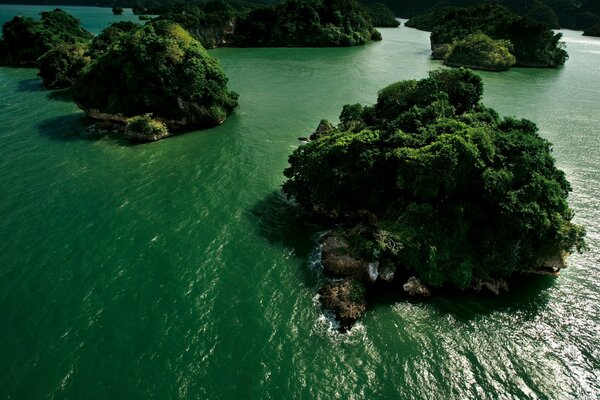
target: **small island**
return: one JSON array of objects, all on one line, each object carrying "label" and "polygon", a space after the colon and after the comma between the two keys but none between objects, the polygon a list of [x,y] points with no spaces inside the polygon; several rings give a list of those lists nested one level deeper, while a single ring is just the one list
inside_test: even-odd
[{"label": "small island", "polygon": [[153,141],[169,136],[174,132],[211,127],[223,123],[226,118],[237,106],[237,94],[227,90],[227,78],[216,60],[211,57],[197,40],[179,25],[171,21],[156,21],[131,32],[121,34],[116,45],[110,47],[86,67],[73,87],[73,99],[92,118],[125,127],[131,122],[125,133],[128,138],[137,141]]},{"label": "small island", "polygon": [[565,64],[568,56],[560,33],[555,33],[544,24],[519,15],[507,8],[496,4],[483,3],[469,7],[449,7],[433,10],[417,16],[407,21],[406,26],[431,32],[431,45],[433,58],[442,60],[448,66],[460,66],[484,70],[499,71],[508,70],[511,66],[532,67],[555,67]]},{"label": "small island", "polygon": [[558,274],[568,253],[584,250],[584,229],[572,223],[573,213],[566,199],[571,188],[562,171],[556,168],[549,142],[539,136],[536,125],[532,121],[510,117],[502,118],[493,110],[480,103],[484,87],[480,78],[466,68],[434,70],[427,79],[400,81],[383,88],[373,106],[344,105],[338,126],[323,120],[308,143],[301,146],[290,156],[282,191],[309,215],[321,218],[332,231],[323,237],[322,262],[325,273],[335,279],[320,291],[322,304],[334,312],[344,329],[348,329],[366,310],[366,294],[374,288],[385,286],[398,293],[424,297],[442,287],[479,290],[486,288],[496,293],[507,287],[509,279],[520,273]]}]

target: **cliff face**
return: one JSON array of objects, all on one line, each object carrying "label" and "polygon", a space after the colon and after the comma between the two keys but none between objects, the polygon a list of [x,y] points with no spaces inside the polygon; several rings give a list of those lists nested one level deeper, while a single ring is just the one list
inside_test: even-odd
[{"label": "cliff face", "polygon": [[235,37],[236,18],[234,17],[223,23],[203,24],[199,24],[193,27],[186,27],[191,34],[206,48],[210,49],[220,47],[225,47],[233,45]]}]

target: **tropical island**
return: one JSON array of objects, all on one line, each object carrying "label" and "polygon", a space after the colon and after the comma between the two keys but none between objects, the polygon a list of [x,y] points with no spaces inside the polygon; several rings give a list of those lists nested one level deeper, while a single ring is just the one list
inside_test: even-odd
[{"label": "tropical island", "polygon": [[383,285],[399,293],[424,295],[443,287],[479,290],[486,287],[496,293],[506,287],[511,277],[526,272],[556,274],[565,266],[564,259],[567,254],[584,249],[584,229],[572,223],[573,211],[569,208],[567,198],[571,188],[562,171],[556,168],[549,142],[540,137],[534,122],[510,117],[503,118],[480,102],[483,91],[482,80],[467,69],[433,70],[427,79],[396,82],[382,89],[373,106],[344,105],[338,126],[323,120],[309,142],[290,155],[283,192],[310,216],[320,217],[332,231],[323,238],[322,262],[325,274],[337,278],[320,290],[322,304],[334,312],[346,330],[366,311],[366,295],[370,289]]},{"label": "tropical island", "polygon": [[507,8],[499,5],[482,3],[474,6],[462,8],[456,7],[447,7],[422,14],[408,21],[407,26],[431,32],[431,39],[432,56],[450,66],[461,66],[477,69],[500,71],[508,69],[512,66],[539,67],[556,67],[564,64],[568,57],[564,44],[560,41],[562,34],[551,31],[545,24],[518,15]]}]

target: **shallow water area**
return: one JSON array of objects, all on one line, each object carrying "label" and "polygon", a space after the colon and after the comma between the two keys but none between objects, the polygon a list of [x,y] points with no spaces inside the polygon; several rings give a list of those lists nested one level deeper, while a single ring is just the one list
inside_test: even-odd
[{"label": "shallow water area", "polygon": [[[560,278],[524,279],[503,296],[450,293],[422,302],[397,301],[382,295],[350,335],[337,334],[314,298],[321,279],[315,259],[315,232],[295,226],[288,207],[278,194],[288,156],[324,117],[335,121],[344,103],[374,103],[378,89],[399,79],[420,79],[439,64],[429,58],[428,33],[404,28],[381,30],[384,41],[357,48],[327,49],[216,49],[209,52],[219,59],[230,79],[230,88],[240,94],[240,107],[222,126],[143,145],[131,145],[111,139],[89,140],[81,135],[89,122],[63,92],[44,91],[35,70],[0,68],[0,317],[0,398],[159,398],[288,398],[579,399],[600,397],[600,279],[598,275],[600,232],[600,101],[600,39],[579,36],[581,32],[563,31],[571,59],[560,69],[515,69],[502,73],[481,73],[485,84],[484,102],[500,112],[535,120],[543,136],[554,143],[554,155],[573,186],[571,201],[578,223],[587,226],[589,252],[571,257]],[[64,7],[95,33],[116,19],[108,9]],[[17,6],[0,6],[0,22],[11,18]],[[36,15],[42,8],[18,6],[23,14]]]}]

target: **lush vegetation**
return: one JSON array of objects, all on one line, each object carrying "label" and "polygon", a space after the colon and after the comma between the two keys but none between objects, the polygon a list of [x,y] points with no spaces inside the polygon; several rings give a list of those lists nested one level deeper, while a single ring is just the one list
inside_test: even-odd
[{"label": "lush vegetation", "polygon": [[170,21],[157,21],[121,36],[116,43],[88,65],[73,89],[74,99],[90,116],[101,119],[123,120],[128,117],[153,113],[154,118],[165,123],[171,129],[203,128],[220,124],[237,106],[237,95],[226,88],[227,80],[217,61],[209,56],[201,44],[179,25]]},{"label": "lush vegetation", "polygon": [[584,230],[571,222],[573,215],[567,201],[570,186],[563,172],[556,168],[549,143],[538,135],[536,125],[528,120],[499,117],[497,113],[480,103],[483,90],[480,78],[463,68],[433,71],[427,79],[397,82],[381,90],[374,106],[348,105],[343,107],[339,125],[294,151],[290,158],[283,190],[308,212],[316,212],[350,223],[362,215],[371,215],[366,223],[371,229],[352,229],[360,237],[353,244],[367,260],[377,260],[382,265],[394,265],[397,271],[409,271],[430,286],[452,285],[463,288],[478,280],[505,278],[516,272],[539,267],[550,258],[584,248]]},{"label": "lush vegetation", "polygon": [[90,44],[78,43],[72,44],[63,42],[55,45],[48,51],[38,59],[37,63],[44,86],[51,89],[68,88],[75,84],[84,68],[88,65],[90,61],[99,57],[113,44],[123,35],[139,28],[140,25],[130,22],[118,22],[111,25],[102,31],[100,35],[94,37]]},{"label": "lush vegetation", "polygon": [[[450,7],[441,9],[422,15],[406,23],[410,26],[425,30],[431,30],[431,39],[432,49],[435,53],[437,47],[451,44],[455,41],[464,40],[467,36],[478,33],[482,33],[494,40],[506,41],[506,47],[516,59],[516,65],[524,66],[551,67],[564,64],[568,56],[561,41],[561,34],[555,34],[545,25],[528,18],[519,16],[505,7],[493,4],[481,4],[465,8]],[[463,65],[477,65],[477,59]]]},{"label": "lush vegetation", "polygon": [[169,132],[165,123],[153,118],[151,114],[144,114],[127,119],[127,127],[125,133],[125,135],[128,139],[138,141],[154,141],[169,136]]},{"label": "lush vegetation", "polygon": [[122,15],[124,11],[122,7],[121,7],[116,6],[112,8],[112,11],[114,15]]},{"label": "lush vegetation", "polygon": [[397,27],[401,24],[396,18],[395,14],[383,3],[373,3],[366,6],[367,11],[375,27]]},{"label": "lush vegetation", "polygon": [[44,86],[51,89],[69,88],[76,82],[82,71],[89,62],[88,47],[82,44],[74,44],[62,43],[55,46],[38,59],[39,75],[42,79]]},{"label": "lush vegetation", "polygon": [[446,49],[447,53],[443,55],[444,65],[455,66],[466,66],[470,68],[497,71],[507,70],[516,63],[515,57],[511,54],[512,46],[511,42],[504,40],[494,40],[482,33],[474,33],[466,36],[464,39],[456,40]]},{"label": "lush vegetation", "polygon": [[59,9],[53,11],[41,13],[41,20],[35,20],[31,18],[17,16],[2,26],[3,36],[0,40],[0,65],[17,66],[36,66],[38,58],[56,46],[64,44],[79,45],[88,43],[93,36],[81,27],[79,21],[70,15]]}]

